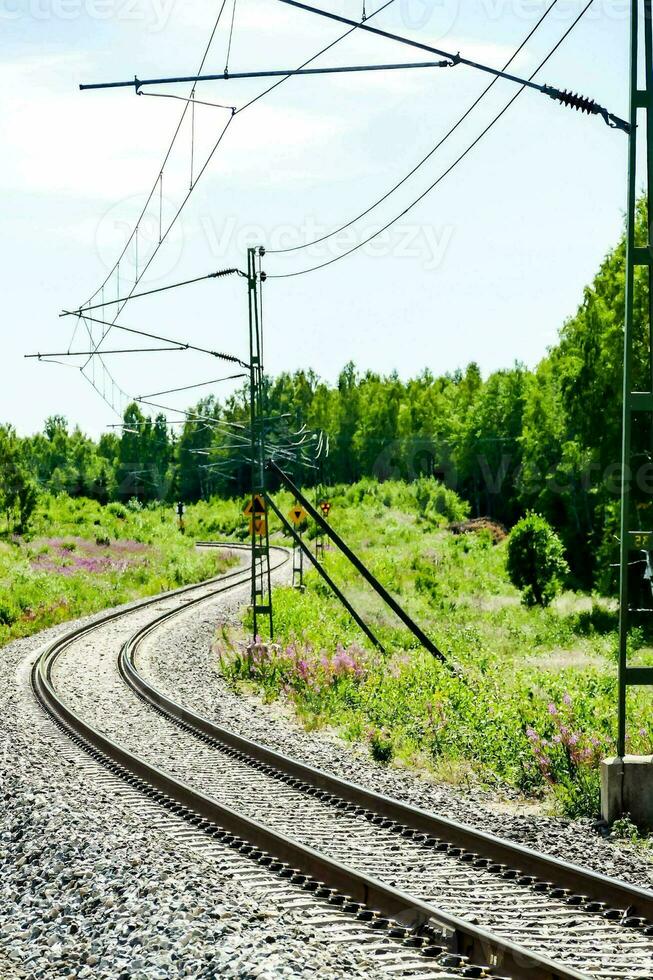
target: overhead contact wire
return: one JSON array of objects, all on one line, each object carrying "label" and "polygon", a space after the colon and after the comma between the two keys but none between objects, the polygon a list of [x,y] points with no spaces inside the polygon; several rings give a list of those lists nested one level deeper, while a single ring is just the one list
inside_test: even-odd
[{"label": "overhead contact wire", "polygon": [[[291,73],[273,84],[237,110],[233,111],[219,137],[198,174],[194,184],[189,190],[177,211],[166,231],[160,235],[160,241],[145,265],[141,274],[142,278],[178,218],[195,186],[198,183],[219,146],[229,126],[236,114],[247,108],[292,77]],[[351,27],[337,38],[299,66],[299,70],[312,62],[352,33],[357,27]],[[198,74],[201,72],[227,0],[223,0],[221,7],[199,68]],[[162,179],[163,169],[167,161],[188,108],[187,102],[165,158],[158,179]],[[386,2],[370,14],[367,21],[391,5],[396,0],[386,0]],[[109,324],[98,341],[98,350],[110,331],[113,324]],[[150,194],[139,219],[140,221],[158,184],[155,183]],[[114,268],[118,267],[120,260],[131,240],[130,237]],[[194,83],[190,97],[194,99],[195,88]],[[88,364],[88,360],[80,369],[83,373]],[[120,314],[122,308],[116,312],[115,321]],[[105,284],[110,277],[111,273],[105,278]],[[91,299],[98,294],[96,290]],[[129,301],[129,295],[125,301]]]},{"label": "overhead contact wire", "polygon": [[[525,90],[523,85],[473,141],[441,175],[402,211],[365,239],[342,254],[311,267],[293,272],[280,274],[267,274],[267,279],[283,279],[308,274],[329,266],[349,256],[376,238],[408,213],[445,179],[480,142],[512,106]],[[531,81],[556,52],[593,4],[594,0],[589,1],[567,30],[552,49],[529,77]]]},{"label": "overhead contact wire", "polygon": [[[322,48],[314,55],[301,64],[297,69],[275,82],[235,111],[239,113],[245,110],[279,86],[283,84],[297,72],[301,70],[338,44],[356,30],[360,25],[356,24],[344,32],[331,42]],[[376,16],[395,2],[395,0],[385,0],[387,1],[371,13],[366,19],[368,21]]]},{"label": "overhead contact wire", "polygon": [[[187,103],[183,110],[159,170],[159,173],[131,234],[124,247],[117,261],[112,268],[101,285],[91,296],[87,302],[94,298],[102,287],[106,285],[115,271],[120,261],[125,254],[130,244],[136,229],[146,212],[148,206],[156,190],[157,184],[162,174],[173,148],[182,125],[188,108]],[[224,9],[227,1],[223,0],[206,46],[197,73],[201,73],[207,58]],[[195,90],[195,85],[192,86],[191,95]]]},{"label": "overhead contact wire", "polygon": [[[445,134],[414,167],[382,196],[355,217],[328,233],[309,242],[281,249],[267,249],[267,254],[282,254],[307,248],[320,243],[348,228],[367,215],[386,200],[419,170],[449,139],[482,101],[499,80],[499,76],[495,76],[492,80]],[[559,0],[553,0],[534,26],[502,68],[504,72],[522,51],[557,4]]]},{"label": "overhead contact wire", "polygon": [[228,75],[228,67],[232,44],[235,16],[237,0],[233,0],[232,12],[230,29],[226,56],[224,73],[225,77]]}]

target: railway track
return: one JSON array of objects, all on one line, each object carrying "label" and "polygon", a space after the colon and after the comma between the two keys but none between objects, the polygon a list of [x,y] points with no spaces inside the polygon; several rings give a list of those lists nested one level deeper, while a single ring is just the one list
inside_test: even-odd
[{"label": "railway track", "polygon": [[[653,893],[558,860],[371,791],[314,768],[225,729],[178,704],[152,686],[138,668],[138,653],[173,619],[249,583],[249,569],[238,569],[216,580],[139,603],[127,611],[108,613],[92,624],[72,631],[46,649],[34,666],[32,681],[38,698],[56,720],[93,755],[134,786],[203,831],[210,842],[227,845],[267,874],[310,895],[312,899],[395,943],[400,952],[416,953],[441,976],[539,978],[565,980],[584,977],[653,978]],[[114,669],[117,650],[113,643],[103,667],[112,696],[100,706],[75,666],[73,656],[88,655],[100,629],[117,631],[120,674]],[[275,570],[285,564],[287,553],[275,548]],[[136,695],[124,711],[125,681]]]}]

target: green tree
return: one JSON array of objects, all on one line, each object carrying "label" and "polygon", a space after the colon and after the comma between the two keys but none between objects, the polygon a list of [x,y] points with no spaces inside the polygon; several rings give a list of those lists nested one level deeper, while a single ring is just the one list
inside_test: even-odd
[{"label": "green tree", "polygon": [[37,488],[28,466],[22,444],[15,431],[10,425],[0,426],[0,506],[6,515],[8,530],[17,530],[20,534],[26,530],[30,517],[37,503]]},{"label": "green tree", "polygon": [[515,525],[511,532],[508,544],[507,568],[511,581],[522,592],[522,601],[527,605],[548,605],[560,589],[563,580],[568,571],[562,543],[555,532],[544,518],[537,514],[530,512]]}]

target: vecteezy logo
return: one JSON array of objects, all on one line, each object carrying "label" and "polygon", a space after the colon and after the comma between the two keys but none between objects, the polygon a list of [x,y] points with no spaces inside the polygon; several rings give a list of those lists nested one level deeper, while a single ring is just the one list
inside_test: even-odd
[{"label": "vecteezy logo", "polygon": [[460,0],[400,0],[399,15],[402,24],[405,28],[414,29],[428,28],[428,42],[434,44],[446,37],[453,29],[457,21],[460,10]]}]

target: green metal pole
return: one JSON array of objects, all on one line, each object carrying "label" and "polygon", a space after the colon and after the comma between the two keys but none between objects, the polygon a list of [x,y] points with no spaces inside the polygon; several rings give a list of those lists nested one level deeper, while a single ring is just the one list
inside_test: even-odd
[{"label": "green metal pole", "polygon": [[[261,292],[263,277],[260,267],[260,260],[264,249],[249,248],[247,258],[248,301],[249,317],[250,393],[251,501],[260,496],[265,502],[265,450],[263,372],[262,351]],[[273,625],[270,564],[269,557],[269,532],[267,524],[267,513],[258,515],[252,512],[251,547],[251,596],[254,638],[259,632],[259,615],[267,615],[269,622],[269,637],[273,639]],[[265,522],[263,533],[257,531],[257,516]],[[257,274],[256,262],[257,254],[259,258],[259,270]]]},{"label": "green metal pole", "polygon": [[[648,247],[653,241],[653,208],[648,206],[648,202],[653,201],[653,111],[651,111],[651,93],[653,86],[653,34],[652,5],[651,0],[644,0],[645,82],[646,126],[647,159],[647,243]],[[649,390],[653,393],[653,290],[649,281],[648,300],[649,330]],[[649,261],[649,279],[651,274],[651,266]],[[635,77],[635,87],[638,81]]]},{"label": "green metal pole", "polygon": [[[630,96],[630,112],[631,130],[629,136],[628,167],[628,187],[626,247],[624,348],[623,379],[621,485],[620,543],[619,634],[618,683],[618,721],[617,754],[624,757],[626,745],[626,691],[627,643],[629,622],[628,599],[628,582],[630,487],[631,425],[632,360],[633,329],[636,198],[636,168],[638,85],[638,40],[639,0],[632,0],[631,5]],[[645,0],[646,5],[650,12],[650,0]]]},{"label": "green metal pole", "polygon": [[[249,324],[250,404],[251,500],[253,504],[257,486],[257,441],[256,384],[255,319],[256,279],[254,264],[254,250],[250,247],[247,254],[248,300]],[[252,513],[251,518],[251,600],[253,623],[253,638],[257,637],[257,572],[256,563],[257,559],[255,517]]]},{"label": "green metal pole", "polygon": [[[258,397],[259,431],[258,437],[259,445],[259,459],[260,491],[266,503],[266,510],[263,551],[261,553],[261,592],[267,591],[267,612],[270,641],[274,638],[271,572],[269,550],[269,525],[267,511],[268,499],[265,486],[266,408],[265,381],[263,363],[263,284],[265,277],[262,267],[262,261],[265,251],[263,247],[254,250],[253,264],[258,290],[255,294],[255,312],[258,376]],[[258,277],[256,277],[255,256],[258,256]]]}]

